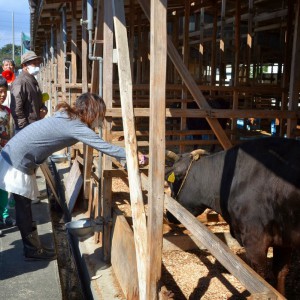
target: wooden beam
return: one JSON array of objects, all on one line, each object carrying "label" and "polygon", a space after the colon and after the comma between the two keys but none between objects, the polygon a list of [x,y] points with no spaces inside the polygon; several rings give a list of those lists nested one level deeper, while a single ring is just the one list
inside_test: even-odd
[{"label": "wooden beam", "polygon": [[147,266],[148,292],[147,299],[157,299],[157,285],[161,277],[162,251],[163,213],[164,183],[164,173],[165,153],[165,95],[166,73],[167,47],[167,0],[151,0],[150,42],[150,123],[149,128],[150,132],[149,143],[150,156],[149,167],[148,213],[148,221],[147,225],[148,233],[148,268]]},{"label": "wooden beam", "polygon": [[[106,104],[106,108],[112,108],[112,94],[113,72],[113,19],[112,2],[103,0],[104,11],[103,40],[104,40],[103,47],[103,74],[106,74],[103,77],[103,98]],[[112,207],[112,178],[106,177],[103,173],[102,184],[103,189],[102,192],[103,197],[98,197],[101,199],[103,216],[105,219],[111,217]],[[111,226],[105,226],[103,234],[103,256],[105,261],[108,261],[110,259],[111,239]],[[103,129],[103,136],[106,141],[111,141],[110,134],[111,136],[111,118],[106,118],[106,123]],[[104,154],[102,164],[104,171],[112,168],[111,158]]]},{"label": "wooden beam", "polygon": [[[198,109],[174,109],[166,108],[166,117],[175,117],[179,118],[183,116],[193,118],[205,118],[210,117],[211,119],[222,118],[248,118],[252,117],[269,119],[270,118],[287,118],[296,119],[300,117],[300,112],[297,112],[289,110],[270,110],[272,109],[264,110],[257,110],[253,109],[249,110],[241,109],[210,109],[206,110]],[[149,117],[150,113],[149,108],[134,108],[134,113],[135,117]],[[122,113],[121,108],[112,108],[106,110],[106,117],[122,117]]]},{"label": "wooden beam", "polygon": [[[299,76],[300,60],[300,0],[297,1],[295,15],[295,19],[293,39],[293,48],[292,52],[291,71],[290,79],[289,96],[289,100],[288,109],[292,111],[298,111],[299,96],[300,74]],[[295,136],[294,132],[293,132],[297,125],[297,120],[293,120],[289,119],[287,123],[287,136],[290,138]]]},{"label": "wooden beam", "polygon": [[[91,83],[91,92],[100,94],[99,87],[99,79],[102,74],[99,74],[100,70],[99,65],[99,60],[93,60],[92,62]],[[101,40],[103,37],[103,32],[102,23],[103,25],[102,13],[103,11],[101,7],[101,1],[97,1],[97,7],[96,24],[95,28],[94,41],[97,40]],[[93,56],[96,57],[102,56],[103,52],[102,49],[102,45],[99,43],[93,43],[94,47]]]},{"label": "wooden beam", "polygon": [[[82,47],[81,51],[82,55],[81,59],[82,63],[82,92],[84,93],[88,92],[88,66],[87,62],[88,54],[88,39],[87,30],[85,26],[82,26]],[[87,19],[87,12],[86,1],[82,1],[82,19],[85,20]]]},{"label": "wooden beam", "polygon": [[[88,40],[86,27],[84,25],[82,28],[82,92],[84,93],[88,92],[88,66],[87,61],[88,51],[88,47],[87,40]],[[89,196],[90,184],[91,171],[93,156],[92,157],[93,150],[92,148],[86,145],[85,144],[84,157],[84,186],[83,184],[84,198],[88,199]],[[86,3],[84,0],[82,3],[82,16],[83,20],[86,20],[87,16],[87,10]]]},{"label": "wooden beam", "polygon": [[[73,0],[71,5],[72,13],[72,17],[71,26],[72,30],[71,35],[71,65],[72,75],[70,79],[72,84],[76,84],[77,80],[77,63],[76,58],[77,38],[77,26],[76,21],[77,23],[76,16],[76,0]],[[76,100],[73,97],[72,101]],[[72,95],[74,94],[73,92]]]},{"label": "wooden beam", "polygon": [[213,22],[213,28],[211,44],[211,72],[210,85],[215,85],[216,79],[216,64],[217,42],[217,32],[218,26],[217,28],[218,10],[218,5],[216,4],[213,9],[214,9]]},{"label": "wooden beam", "polygon": [[132,83],[127,35],[124,6],[123,0],[113,0],[113,7],[115,35],[118,57],[118,69],[120,90],[122,109],[122,116],[126,149],[127,166],[128,172],[130,197],[133,221],[134,235],[137,263],[140,299],[147,300],[147,286],[146,282],[147,268],[147,236],[146,217],[144,208],[142,191],[141,186],[141,181],[139,173],[137,154],[137,144],[135,132],[132,98]]}]

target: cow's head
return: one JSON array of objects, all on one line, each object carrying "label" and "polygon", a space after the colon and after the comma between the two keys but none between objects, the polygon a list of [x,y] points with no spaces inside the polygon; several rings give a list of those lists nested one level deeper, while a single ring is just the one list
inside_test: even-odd
[{"label": "cow's head", "polygon": [[[208,155],[209,153],[202,149],[198,149],[186,154],[178,155],[170,151],[166,151],[166,157],[173,160],[173,165],[165,168],[165,179],[168,183],[170,187],[171,191],[171,196],[184,206],[186,205],[181,200],[180,190],[184,184],[185,178],[193,161],[197,161],[201,156]],[[167,217],[170,221],[174,223],[179,223],[176,219],[167,212]],[[197,214],[197,211],[191,213]]]}]

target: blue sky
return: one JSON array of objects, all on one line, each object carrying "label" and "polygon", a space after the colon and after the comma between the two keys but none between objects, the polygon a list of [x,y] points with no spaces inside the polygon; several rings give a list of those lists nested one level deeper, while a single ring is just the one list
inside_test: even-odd
[{"label": "blue sky", "polygon": [[14,14],[14,35],[15,45],[21,45],[21,32],[23,32],[27,35],[30,35],[30,13],[28,0],[0,0],[0,48],[7,44],[11,44],[13,40],[12,19],[12,14]]}]

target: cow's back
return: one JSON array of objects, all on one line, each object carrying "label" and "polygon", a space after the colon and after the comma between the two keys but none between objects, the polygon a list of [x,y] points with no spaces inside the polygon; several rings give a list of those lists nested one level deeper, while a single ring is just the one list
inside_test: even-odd
[{"label": "cow's back", "polygon": [[276,138],[267,138],[245,143],[241,145],[229,150],[227,154],[230,159],[225,158],[224,169],[227,176],[227,183],[231,181],[226,200],[223,196],[223,209],[227,211],[232,228],[236,235],[249,231],[253,228],[253,234],[258,233],[261,229],[261,234],[265,231],[272,239],[272,243],[280,245],[293,245],[300,246],[300,144],[297,140]]}]

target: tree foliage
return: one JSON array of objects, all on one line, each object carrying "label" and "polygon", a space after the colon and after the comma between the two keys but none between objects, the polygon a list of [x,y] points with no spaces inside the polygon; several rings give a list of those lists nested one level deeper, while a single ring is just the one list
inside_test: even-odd
[{"label": "tree foliage", "polygon": [[[0,67],[2,64],[3,59],[7,58],[12,59],[13,55],[12,54],[12,44],[7,44],[0,48],[0,60],[1,62]],[[14,55],[16,67],[16,69],[20,68],[21,54],[21,46],[17,45],[15,45],[14,48]],[[2,73],[2,69],[1,67],[1,71]]]}]

